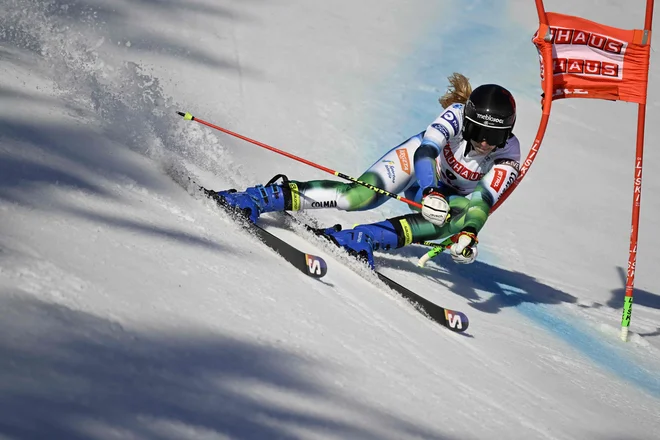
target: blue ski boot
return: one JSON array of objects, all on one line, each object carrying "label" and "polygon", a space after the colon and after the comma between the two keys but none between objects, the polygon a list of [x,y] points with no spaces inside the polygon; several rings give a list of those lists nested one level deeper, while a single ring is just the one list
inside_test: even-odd
[{"label": "blue ski boot", "polygon": [[[266,186],[260,185],[248,188],[243,192],[238,192],[234,189],[215,192],[211,196],[220,204],[244,216],[254,223],[258,220],[260,214],[269,212],[284,211],[286,207],[286,200],[285,187],[274,184],[270,184]],[[290,190],[287,198],[290,200]]]},{"label": "blue ski boot", "polygon": [[326,229],[323,235],[332,241],[338,246],[342,247],[347,250],[349,254],[354,256],[368,263],[372,270],[375,269],[373,254],[373,250],[387,250],[399,247],[399,238],[397,232],[394,227],[388,220],[376,223],[356,226],[354,229],[343,230],[339,230],[335,227]]}]

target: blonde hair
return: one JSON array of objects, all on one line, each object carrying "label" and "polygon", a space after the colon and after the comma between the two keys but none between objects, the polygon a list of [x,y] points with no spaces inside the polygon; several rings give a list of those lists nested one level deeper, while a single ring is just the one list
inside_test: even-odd
[{"label": "blonde hair", "polygon": [[472,91],[472,87],[467,77],[460,73],[455,72],[450,76],[448,77],[449,85],[445,94],[438,100],[442,107],[446,108],[455,103],[465,104],[469,98]]}]

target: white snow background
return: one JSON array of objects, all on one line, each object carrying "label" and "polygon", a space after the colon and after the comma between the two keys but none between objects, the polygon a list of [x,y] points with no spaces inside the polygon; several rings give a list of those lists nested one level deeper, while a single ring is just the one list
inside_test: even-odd
[{"label": "white snow background", "polygon": [[[452,71],[463,71],[475,85],[495,81],[512,90],[520,107],[516,131],[527,154],[540,121],[540,84],[536,51],[530,40],[538,24],[534,1],[309,0],[73,0],[69,1],[5,0],[0,4],[0,439],[653,439],[660,431],[659,173],[660,64],[652,50],[638,264],[630,343],[618,341],[630,229],[637,105],[618,102],[571,100],[556,101],[541,152],[522,184],[489,221],[480,236],[480,260],[462,268],[443,255],[421,270],[414,265],[425,250],[416,246],[376,257],[381,271],[434,302],[466,313],[472,321],[467,335],[457,335],[429,321],[340,252],[283,226],[278,216],[263,215],[263,224],[295,245],[326,258],[330,269],[321,282],[304,276],[240,228],[210,202],[190,196],[167,175],[185,171],[213,189],[252,186],[282,172],[296,180],[334,178],[321,171],[178,117],[178,109],[357,178],[383,152],[424,128],[442,110],[437,102]],[[645,1],[546,0],[546,8],[625,28],[642,28]],[[407,211],[404,204],[393,201],[372,212],[312,211],[301,218],[325,225],[378,220]]]}]

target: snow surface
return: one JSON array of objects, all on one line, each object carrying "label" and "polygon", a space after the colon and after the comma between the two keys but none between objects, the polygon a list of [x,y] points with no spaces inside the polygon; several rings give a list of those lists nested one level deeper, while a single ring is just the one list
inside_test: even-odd
[{"label": "snow surface", "polygon": [[[0,14],[0,439],[651,439],[660,437],[660,264],[659,174],[651,172],[659,162],[660,69],[652,53],[641,226],[631,342],[618,341],[632,202],[636,105],[574,99],[556,102],[542,150],[524,182],[491,219],[481,235],[479,262],[459,268],[443,255],[421,270],[414,265],[423,248],[376,255],[383,272],[432,301],[467,313],[472,323],[467,335],[454,334],[428,320],[342,254],[283,226],[278,216],[264,216],[263,224],[294,244],[328,259],[329,273],[321,282],[303,276],[207,202],[190,196],[167,175],[186,171],[211,188],[246,187],[281,172],[300,180],[332,177],[322,172],[180,118],[174,111],[181,110],[355,177],[386,149],[424,128],[441,110],[436,101],[453,70],[463,71],[475,83],[498,82],[513,90],[521,110],[516,131],[527,151],[540,121],[538,63],[531,37],[538,24],[533,1],[337,0],[333,2],[230,0],[2,0]],[[546,8],[621,27],[642,27],[644,0],[626,2],[547,0]],[[313,211],[303,218],[325,224],[378,220],[407,210],[395,201],[372,212]]]}]

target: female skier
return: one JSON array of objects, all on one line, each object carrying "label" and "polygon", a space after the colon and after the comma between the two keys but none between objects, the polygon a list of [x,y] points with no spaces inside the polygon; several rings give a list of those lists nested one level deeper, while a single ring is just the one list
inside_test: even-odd
[{"label": "female skier", "polygon": [[[496,84],[481,85],[472,91],[468,78],[455,72],[449,79],[450,84],[446,94],[438,100],[445,109],[425,130],[390,150],[357,179],[421,203],[421,211],[371,224],[362,224],[346,231],[336,227],[323,230],[322,234],[338,245],[363,258],[374,268],[373,251],[393,249],[429,240],[441,240],[457,235],[449,250],[456,263],[472,263],[477,258],[477,235],[484,225],[492,207],[517,177],[519,171],[520,151],[519,141],[512,132],[516,118],[515,100],[508,90]],[[389,198],[358,184],[326,180],[301,182],[284,179],[282,184],[271,183],[248,188],[243,193],[232,190],[216,192],[211,195],[224,205],[244,213],[255,223],[261,213],[286,210],[291,211],[332,207],[348,211],[374,209]]]}]

